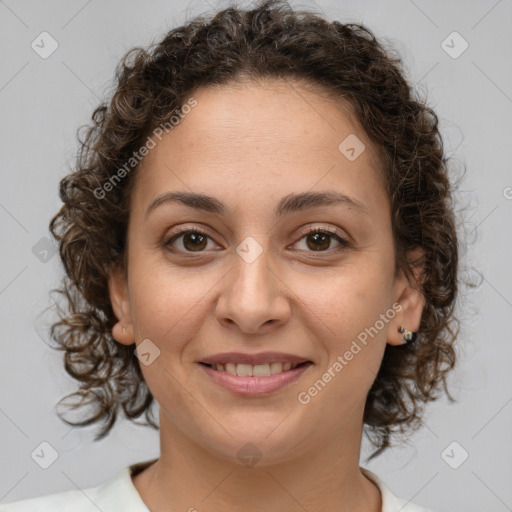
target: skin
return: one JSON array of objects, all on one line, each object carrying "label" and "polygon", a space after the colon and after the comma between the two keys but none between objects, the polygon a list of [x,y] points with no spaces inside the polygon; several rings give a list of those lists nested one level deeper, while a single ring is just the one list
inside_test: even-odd
[{"label": "skin", "polygon": [[[411,275],[395,271],[390,202],[378,172],[380,163],[375,149],[347,106],[295,84],[277,80],[264,83],[249,82],[199,89],[193,95],[198,104],[142,161],[133,193],[128,232],[128,275],[113,271],[109,282],[112,305],[119,322],[112,330],[116,341],[128,345],[150,339],[161,353],[149,366],[141,365],[145,380],[160,406],[161,457],[132,481],[150,511],[206,510],[214,511],[381,511],[380,490],[359,470],[364,404],[381,362],[386,344],[401,345],[400,325],[418,331],[424,301]],[[291,353],[310,359],[314,364],[292,385],[264,397],[240,397],[214,384],[196,362],[209,355],[232,351],[251,353],[273,351]],[[298,401],[297,394],[308,389],[350,346],[360,333],[398,302],[403,308],[306,406]],[[325,205],[275,218],[272,210],[285,194],[334,191],[354,197],[365,206],[367,214],[347,204]],[[196,192],[214,196],[228,208],[226,215],[205,212],[177,203],[164,204],[143,216],[154,198],[166,191]],[[177,226],[207,230],[207,238],[200,253],[185,235],[173,242],[176,254],[164,247]],[[320,246],[303,232],[307,226],[335,230],[352,245],[344,248],[333,236]],[[349,134],[355,134],[367,147],[355,161],[349,161],[337,147]],[[259,243],[263,253],[249,264],[235,250],[249,236]],[[263,457],[250,468],[236,454],[247,442],[256,446]]]}]

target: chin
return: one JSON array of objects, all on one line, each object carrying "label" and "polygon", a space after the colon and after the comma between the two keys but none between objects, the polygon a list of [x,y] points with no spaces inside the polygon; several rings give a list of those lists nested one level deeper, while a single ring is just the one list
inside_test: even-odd
[{"label": "chin", "polygon": [[261,467],[274,465],[286,462],[306,453],[307,449],[304,439],[309,438],[311,441],[311,435],[306,432],[297,424],[291,421],[286,427],[282,425],[290,419],[283,420],[284,415],[275,415],[272,422],[270,418],[258,421],[257,415],[252,415],[251,424],[241,419],[235,424],[229,422],[229,434],[222,429],[216,428],[215,431],[218,435],[212,437],[213,429],[203,433],[202,445],[215,457],[221,458],[235,465],[249,467]]}]

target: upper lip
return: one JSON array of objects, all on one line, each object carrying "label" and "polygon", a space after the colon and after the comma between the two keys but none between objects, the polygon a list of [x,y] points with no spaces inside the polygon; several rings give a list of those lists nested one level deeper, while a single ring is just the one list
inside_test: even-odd
[{"label": "upper lip", "polygon": [[293,364],[298,364],[310,361],[308,358],[290,354],[274,352],[264,352],[256,354],[251,354],[235,352],[231,352],[227,353],[221,353],[206,357],[200,360],[199,362],[210,364],[221,364],[234,363],[255,365],[269,363],[267,364],[278,362],[282,363],[289,362]]}]

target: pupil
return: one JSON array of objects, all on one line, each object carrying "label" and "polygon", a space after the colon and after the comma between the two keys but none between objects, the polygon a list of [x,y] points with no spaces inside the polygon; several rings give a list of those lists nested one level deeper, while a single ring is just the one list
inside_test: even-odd
[{"label": "pupil", "polygon": [[[315,240],[316,244],[319,240],[320,242],[321,243],[326,241],[324,240],[328,240],[330,235],[328,235],[320,233],[316,233],[310,236]],[[321,246],[317,245],[313,245],[312,249],[324,249],[328,248],[329,244],[329,242],[328,241],[326,245],[325,243]]]},{"label": "pupil", "polygon": [[205,238],[203,235],[196,233],[190,233],[184,237],[185,244],[186,246],[186,241],[192,241],[192,244],[193,250],[204,248],[201,244],[202,242],[204,246],[204,242]]}]

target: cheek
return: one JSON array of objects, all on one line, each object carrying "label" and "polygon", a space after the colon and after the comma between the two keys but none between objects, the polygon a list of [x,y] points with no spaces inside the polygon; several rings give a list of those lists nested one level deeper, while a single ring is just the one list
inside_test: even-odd
[{"label": "cheek", "polygon": [[145,286],[144,290],[133,303],[133,317],[134,331],[136,340],[150,339],[161,351],[162,359],[167,359],[166,364],[173,368],[181,357],[180,355],[189,340],[194,337],[201,324],[200,318],[205,314],[200,311],[201,305],[201,294],[186,291],[180,286],[166,286],[159,280],[160,289],[156,293],[148,281]]},{"label": "cheek", "polygon": [[[373,254],[368,257],[362,258],[355,264],[341,268],[326,281],[326,286],[315,291],[312,287],[302,290],[305,296],[309,294],[309,306],[314,314],[309,317],[315,319],[317,326],[316,331],[324,334],[320,337],[329,361],[322,361],[322,370],[330,369],[337,377],[332,379],[337,381],[340,386],[334,385],[343,396],[348,387],[341,382],[346,379],[345,383],[350,382],[350,390],[354,386],[364,392],[369,388],[378,371],[386,344],[388,326],[394,315],[392,289],[393,280],[391,270],[392,266]],[[338,362],[336,367],[332,368],[334,362]],[[333,375],[325,377],[328,381]]]},{"label": "cheek", "polygon": [[173,264],[166,258],[161,249],[150,250],[134,249],[129,268],[130,297],[132,318],[139,335],[147,337],[151,335],[157,340],[164,341],[177,336],[190,328],[191,320],[197,316],[196,310],[205,299],[205,293],[212,288],[215,282],[212,276],[211,285],[208,279],[210,273],[193,267],[179,267]]},{"label": "cheek", "polygon": [[[311,312],[308,317],[315,323],[316,353],[323,352],[317,373],[296,392],[299,402],[306,405],[311,413],[308,418],[322,417],[326,429],[339,427],[340,423],[359,411],[378,372],[385,349],[387,327],[390,319],[380,320],[389,309],[389,296],[376,276],[362,273],[356,274],[351,272],[330,281],[329,288],[311,298]],[[332,414],[326,415],[324,411],[326,404],[330,404]]]},{"label": "cheek", "polygon": [[341,339],[346,339],[357,335],[361,330],[374,324],[380,315],[392,306],[392,287],[393,281],[389,269],[379,261],[372,261],[374,258],[364,258],[354,264],[343,266],[326,276],[321,280],[305,283],[301,290],[301,295],[304,299],[304,303],[314,311],[315,315],[331,329],[333,334]]},{"label": "cheek", "polygon": [[[183,393],[183,386],[186,381],[183,365],[184,359],[183,355],[189,341],[196,337],[204,312],[200,311],[201,299],[204,295],[204,280],[198,275],[186,277],[180,270],[170,271],[169,266],[164,266],[160,263],[149,265],[147,258],[142,265],[133,264],[130,286],[132,317],[135,338],[138,345],[145,342],[155,356],[151,363],[146,365],[142,358],[140,366],[144,379],[157,402],[165,405],[165,409],[182,411],[191,406],[188,402],[187,393]],[[149,346],[147,340],[151,340]]]}]

